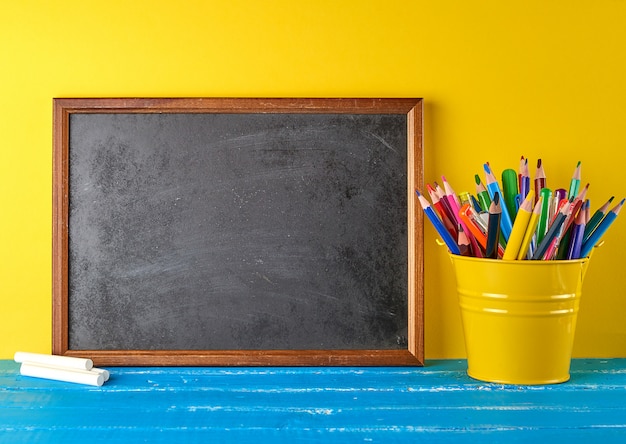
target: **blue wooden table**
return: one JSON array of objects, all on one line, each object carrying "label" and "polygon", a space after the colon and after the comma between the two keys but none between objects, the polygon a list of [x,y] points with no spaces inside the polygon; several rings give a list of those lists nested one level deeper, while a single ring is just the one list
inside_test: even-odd
[{"label": "blue wooden table", "polygon": [[466,362],[461,360],[428,361],[424,368],[347,368],[343,367],[323,368],[109,368],[112,378],[101,388],[23,377],[14,361],[0,361],[0,443],[95,442],[167,443],[222,442],[251,443],[274,442],[476,442],[626,442],[626,359],[606,360],[572,360],[571,381],[562,384],[541,386],[518,386],[483,383],[465,376]]}]

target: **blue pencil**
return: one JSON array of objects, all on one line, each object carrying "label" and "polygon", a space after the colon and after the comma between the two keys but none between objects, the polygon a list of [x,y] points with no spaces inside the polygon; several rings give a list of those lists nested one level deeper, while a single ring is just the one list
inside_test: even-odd
[{"label": "blue pencil", "polygon": [[582,243],[584,234],[584,230],[586,223],[586,212],[582,208],[576,217],[572,230],[572,232],[566,255],[566,259],[579,259],[582,247]]},{"label": "blue pencil", "polygon": [[417,195],[424,212],[427,216],[447,246],[450,252],[457,255],[461,253],[457,243],[452,237],[434,211],[431,206],[428,202],[426,198],[423,196],[416,190]]},{"label": "blue pencil", "polygon": [[608,201],[597,210],[596,211],[586,225],[584,234],[583,243],[588,239],[609,210],[609,207],[613,200],[615,196],[611,196]]},{"label": "blue pencil", "polygon": [[599,241],[604,234],[617,217],[626,199],[622,199],[620,203],[614,207],[611,211],[609,211],[586,241],[584,241],[581,250],[580,257],[583,258],[588,256],[593,248]]},{"label": "blue pencil", "polygon": [[[498,183],[490,168],[488,164],[484,164],[484,168],[486,175],[486,186],[492,200],[493,200],[495,193],[497,193],[501,196],[503,196],[502,192]],[[501,233],[505,241],[508,242],[512,229],[512,220],[508,211],[506,205],[502,205],[502,214],[500,223],[501,229]]]}]

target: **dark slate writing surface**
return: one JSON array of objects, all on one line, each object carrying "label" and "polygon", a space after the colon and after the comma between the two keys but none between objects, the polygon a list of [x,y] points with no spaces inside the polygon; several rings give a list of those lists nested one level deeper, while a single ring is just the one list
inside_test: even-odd
[{"label": "dark slate writing surface", "polygon": [[407,347],[407,143],[405,115],[327,114],[121,114],[74,114],[70,116],[69,189],[69,345],[71,349],[131,350],[402,349]]}]

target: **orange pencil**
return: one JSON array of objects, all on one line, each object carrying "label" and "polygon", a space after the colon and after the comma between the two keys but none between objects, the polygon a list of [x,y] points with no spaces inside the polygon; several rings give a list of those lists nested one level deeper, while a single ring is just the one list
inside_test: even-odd
[{"label": "orange pencil", "polygon": [[[461,218],[471,233],[484,251],[486,249],[487,241],[487,235],[481,226],[476,220],[477,216],[474,211],[470,204],[464,204],[461,208],[459,212]],[[498,253],[499,257],[502,257],[504,253],[504,249],[502,245],[498,245]]]}]

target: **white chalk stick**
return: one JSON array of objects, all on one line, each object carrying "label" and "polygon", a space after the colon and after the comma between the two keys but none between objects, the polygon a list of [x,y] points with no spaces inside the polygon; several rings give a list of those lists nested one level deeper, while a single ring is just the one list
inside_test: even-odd
[{"label": "white chalk stick", "polygon": [[104,382],[104,376],[100,373],[87,370],[74,369],[36,363],[26,361],[21,363],[20,374],[26,376],[48,379],[67,382],[95,386],[102,386]]},{"label": "white chalk stick", "polygon": [[14,356],[14,360],[19,363],[27,362],[38,363],[45,365],[49,365],[72,368],[83,370],[91,370],[93,367],[93,361],[90,359],[62,356],[23,352],[16,352]]},{"label": "white chalk stick", "polygon": [[108,381],[110,377],[110,373],[108,370],[104,369],[96,368],[95,367],[90,370],[92,372],[96,372],[103,375],[104,381],[104,382]]}]

